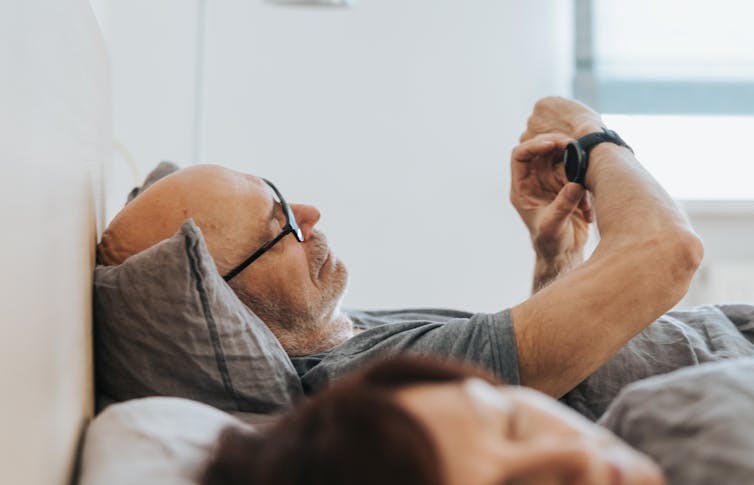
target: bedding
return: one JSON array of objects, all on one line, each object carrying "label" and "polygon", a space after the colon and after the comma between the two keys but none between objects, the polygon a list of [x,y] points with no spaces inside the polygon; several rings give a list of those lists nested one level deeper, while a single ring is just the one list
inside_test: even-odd
[{"label": "bedding", "polygon": [[754,357],[754,305],[744,304],[729,304],[725,305],[704,306],[687,310],[668,312],[631,340],[609,361],[562,398],[561,401],[592,420],[597,420],[624,387],[639,380],[666,373],[685,367],[735,358]]},{"label": "bedding", "polygon": [[190,219],[171,237],[115,266],[97,266],[94,275],[95,362],[98,405],[100,409],[113,402],[154,395],[182,397],[197,400],[240,415],[271,414],[290,408],[303,394],[300,381],[290,360],[273,334],[238,298],[217,272],[199,229]]},{"label": "bedding", "polygon": [[254,425],[245,424],[228,414],[201,403],[179,398],[153,397],[134,400],[110,406],[93,421],[86,432],[82,454],[80,485],[125,485],[138,484],[189,485],[198,484],[206,464],[216,450],[217,439],[222,429],[229,427],[242,427],[253,431],[266,426],[265,422],[258,422]]},{"label": "bedding", "polygon": [[[633,446],[651,456],[662,466],[670,485],[708,485],[714,483],[746,484],[754,476],[754,380],[754,357],[707,364],[680,370],[634,383],[623,390],[599,422]],[[81,485],[124,485],[134,483],[174,485],[196,485],[205,467],[216,451],[218,437],[223,428],[235,426],[258,432],[275,423],[275,417],[260,418],[250,425],[207,405],[179,398],[152,397],[111,405],[93,421],[86,434],[82,456]]]},{"label": "bedding", "polygon": [[647,379],[631,385],[622,391],[600,422],[634,447],[639,449],[655,459],[665,472],[669,485],[754,484],[754,371],[754,359],[749,358],[709,364]]}]

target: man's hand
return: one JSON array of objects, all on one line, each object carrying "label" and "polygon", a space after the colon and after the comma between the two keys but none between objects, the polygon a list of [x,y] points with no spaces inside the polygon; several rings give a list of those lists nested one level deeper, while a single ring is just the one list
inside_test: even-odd
[{"label": "man's hand", "polygon": [[[626,148],[603,142],[590,151],[590,169],[586,176],[586,184],[594,201],[594,211],[601,237],[598,245],[588,260],[566,272],[511,310],[519,361],[520,383],[560,397],[605,363],[630,339],[680,300],[701,260],[703,247],[684,216],[670,197]],[[513,153],[511,199],[529,228],[539,254],[550,256],[581,248],[586,237],[586,227],[591,218],[592,205],[581,188],[566,184],[559,161],[567,141],[601,129],[600,116],[579,103],[558,98],[547,98],[537,103],[519,147]]]},{"label": "man's hand", "polygon": [[532,113],[527,122],[527,128],[520,138],[521,143],[527,141],[538,135],[548,133],[560,133],[572,138],[577,138],[596,131],[600,131],[603,125],[600,115],[581,103],[576,101],[558,97],[547,97],[538,101],[535,105]]},{"label": "man's hand", "polygon": [[593,220],[591,200],[589,193],[577,183],[567,183],[562,162],[563,151],[571,138],[558,134],[537,135],[513,149],[511,165],[511,201],[529,230],[533,246],[537,257],[533,290],[537,291],[554,279],[561,272],[569,269],[583,261],[583,249],[588,237],[589,225]]}]

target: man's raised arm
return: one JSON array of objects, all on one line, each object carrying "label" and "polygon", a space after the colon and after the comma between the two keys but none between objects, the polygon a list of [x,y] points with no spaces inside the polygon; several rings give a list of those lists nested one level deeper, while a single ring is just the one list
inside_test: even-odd
[{"label": "man's raised arm", "polygon": [[[625,343],[675,304],[683,296],[703,254],[702,244],[671,198],[637,161],[629,149],[605,141],[591,150],[585,184],[593,198],[592,202],[582,203],[584,194],[570,194],[578,207],[568,214],[578,234],[579,220],[591,221],[592,203],[601,237],[599,244],[590,258],[559,277],[512,310],[514,327],[518,348],[521,383],[558,397],[571,389],[615,354]],[[579,103],[559,98],[545,98],[536,105],[521,143],[513,152],[513,183],[528,177],[538,180],[543,188],[560,182],[560,192],[555,188],[551,201],[554,207],[574,187],[562,180],[562,167],[553,164],[562,154],[568,141],[602,129],[600,116]]]}]

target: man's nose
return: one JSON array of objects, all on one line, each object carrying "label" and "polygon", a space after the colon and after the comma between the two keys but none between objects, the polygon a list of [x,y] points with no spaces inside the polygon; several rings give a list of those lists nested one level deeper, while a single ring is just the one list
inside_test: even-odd
[{"label": "man's nose", "polygon": [[316,224],[320,218],[320,211],[315,207],[310,205],[300,204],[290,204],[290,207],[293,212],[297,222],[302,231],[304,240],[308,240]]}]

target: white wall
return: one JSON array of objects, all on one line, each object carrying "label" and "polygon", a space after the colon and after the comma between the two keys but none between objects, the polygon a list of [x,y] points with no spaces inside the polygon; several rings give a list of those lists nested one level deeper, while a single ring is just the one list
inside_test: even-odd
[{"label": "white wall", "polygon": [[193,149],[195,113],[197,30],[199,0],[91,0],[106,40],[111,57],[115,146],[108,188],[108,213],[111,218],[122,205],[128,191],[144,177],[159,160],[168,159],[184,163],[193,160]]},{"label": "white wall", "polygon": [[750,200],[728,201],[686,201],[683,205],[691,220],[693,227],[704,242],[705,250],[704,262],[696,274],[689,291],[678,306],[685,307],[703,304],[737,301],[754,302],[754,201]]},{"label": "white wall", "polygon": [[[114,75],[115,135],[135,156],[142,171],[160,159],[213,161],[273,179],[290,200],[315,204],[323,213],[321,224],[336,252],[348,265],[353,279],[345,304],[354,307],[444,306],[491,312],[516,303],[529,293],[533,257],[526,232],[508,202],[508,158],[535,98],[570,92],[571,0],[504,1],[498,0],[361,0],[351,9],[280,8],[258,0],[135,1],[95,0],[109,25],[104,28],[111,46]],[[198,20],[204,19],[206,31],[197,30]],[[193,139],[192,126],[200,128]]]}]

